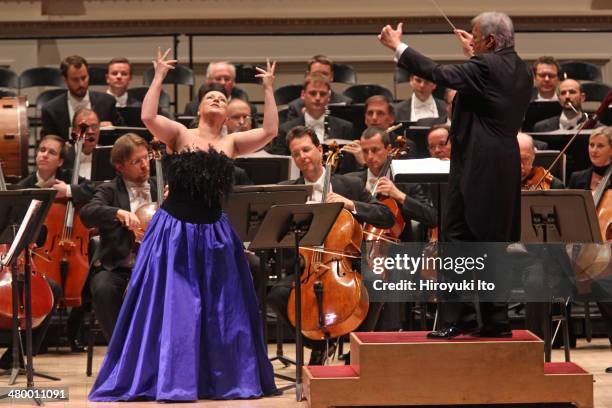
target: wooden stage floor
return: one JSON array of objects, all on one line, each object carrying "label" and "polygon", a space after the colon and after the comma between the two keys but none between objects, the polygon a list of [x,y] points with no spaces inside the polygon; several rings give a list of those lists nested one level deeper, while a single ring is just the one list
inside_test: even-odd
[{"label": "wooden stage floor", "polygon": [[[94,376],[90,377],[85,376],[86,354],[72,354],[60,351],[52,351],[34,358],[36,370],[60,377],[62,381],[56,382],[35,378],[35,386],[40,387],[69,387],[70,402],[53,402],[44,404],[52,408],[67,407],[126,407],[133,408],[157,406],[155,402],[105,403],[93,403],[87,401],[86,396],[92,385],[106,350],[106,347],[96,347],[94,361]],[[586,370],[594,374],[595,380],[594,388],[595,408],[612,407],[612,375],[604,372],[606,367],[612,366],[612,353],[607,339],[594,339],[592,343],[587,343],[583,340],[578,340],[578,347],[571,352],[572,361],[580,365]],[[164,404],[163,407],[259,407],[263,408],[272,407],[307,407],[307,402],[295,402],[295,389],[290,389],[280,396],[255,400],[229,401],[200,401],[193,403]],[[280,373],[293,376],[295,367],[281,368],[281,364],[275,362],[274,368]],[[553,350],[553,361],[563,361],[563,350]],[[285,345],[286,356],[293,357],[294,353],[294,345]],[[10,404],[0,401],[0,407],[25,407],[24,403]],[[8,377],[3,375],[0,379],[0,388],[7,386]],[[18,379],[17,387],[23,387],[25,383],[25,376]],[[287,385],[287,381],[277,380],[277,386],[281,387]],[[270,356],[275,352],[275,345],[269,345]],[[341,363],[334,360],[333,364]],[[308,349],[305,356],[308,358]]]}]

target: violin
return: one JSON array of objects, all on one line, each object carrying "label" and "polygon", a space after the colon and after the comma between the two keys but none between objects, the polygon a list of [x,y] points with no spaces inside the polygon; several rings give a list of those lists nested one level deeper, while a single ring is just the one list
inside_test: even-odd
[{"label": "violin", "polygon": [[[361,244],[363,236],[361,226],[348,210],[342,209],[327,237],[322,248],[301,247],[299,253],[304,261],[304,269],[301,277],[301,285],[302,332],[305,337],[315,340],[321,340],[338,337],[354,331],[363,321],[368,313],[369,305],[368,295],[359,272],[353,269],[352,259],[360,259]],[[338,162],[339,147],[332,144],[326,163],[322,202],[324,202],[329,191],[331,175]],[[295,306],[295,288],[292,288],[287,309],[289,319],[294,326],[296,321]]]},{"label": "violin", "polygon": [[531,172],[529,175],[522,183],[521,189],[530,191],[541,190],[550,190],[554,177],[550,172],[542,167],[537,166],[532,168]]},{"label": "violin", "polygon": [[[52,291],[45,277],[39,273],[31,262],[30,257],[30,275],[32,322],[32,327],[34,328],[40,325],[53,308],[54,300]],[[9,330],[13,327],[13,274],[9,267],[2,267],[0,270],[0,328]],[[22,276],[18,276],[18,280],[15,284],[19,285],[19,301],[18,314],[20,329],[25,330],[25,305],[22,303],[25,298],[25,289]],[[25,257],[22,255],[17,258],[15,267],[22,275],[25,270]],[[0,165],[0,191],[6,191],[6,185],[1,164]],[[10,246],[7,243],[0,245],[0,255],[5,255],[8,251]],[[15,234],[18,226],[14,226],[14,232]]]},{"label": "violin", "polygon": [[[55,201],[51,206],[45,221],[48,233],[47,239],[43,247],[35,250],[33,259],[37,268],[45,271],[47,276],[62,285],[64,297],[62,301],[64,306],[78,307],[83,303],[81,295],[89,270],[89,256],[88,249],[90,234],[89,229],[83,224],[78,216],[78,210],[71,200],[60,199]],[[78,184],[79,180],[80,155],[87,126],[82,123],[79,127],[79,132],[74,143],[75,151],[75,157],[70,184]]]},{"label": "violin", "polygon": [[140,244],[148,226],[155,213],[160,207],[163,202],[163,193],[165,184],[162,164],[163,154],[165,147],[160,141],[153,141],[151,144],[151,148],[149,154],[150,159],[153,159],[155,163],[156,175],[156,186],[158,194],[158,198],[157,202],[148,203],[141,206],[134,212],[140,222],[140,227],[134,232],[136,243]]},{"label": "violin", "polygon": [[[364,224],[364,236],[366,241],[376,241],[399,242],[399,238],[404,230],[406,223],[401,213],[401,210],[397,202],[392,198],[378,194],[376,196],[377,200],[389,208],[394,217],[395,221],[394,225],[390,228],[378,228],[368,224]],[[371,188],[370,193],[374,196],[380,180],[383,177],[387,175],[393,159],[398,159],[403,155],[407,154],[409,148],[406,144],[406,139],[403,135],[396,138],[396,148],[392,149],[379,173],[377,181]],[[391,127],[386,132],[394,131],[394,127]]]}]

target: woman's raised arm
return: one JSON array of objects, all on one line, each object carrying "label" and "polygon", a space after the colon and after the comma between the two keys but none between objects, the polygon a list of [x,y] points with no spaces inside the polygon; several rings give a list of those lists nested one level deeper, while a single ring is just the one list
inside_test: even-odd
[{"label": "woman's raised arm", "polygon": [[150,130],[154,137],[158,139],[167,145],[174,146],[183,126],[179,123],[158,114],[158,108],[160,95],[163,81],[168,71],[174,69],[174,65],[178,60],[166,60],[170,50],[169,48],[162,56],[161,50],[158,48],[157,58],[153,62],[155,73],[153,80],[143,100],[141,118],[146,127]]}]

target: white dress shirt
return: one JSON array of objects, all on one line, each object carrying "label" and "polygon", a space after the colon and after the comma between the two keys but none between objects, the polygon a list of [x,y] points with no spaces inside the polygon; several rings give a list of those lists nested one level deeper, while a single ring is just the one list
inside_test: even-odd
[{"label": "white dress shirt", "polygon": [[[312,194],[307,203],[321,203],[322,201],[323,188],[325,177],[326,172],[324,170],[321,176],[316,181],[312,182],[305,179],[305,185],[313,185],[313,190]],[[330,181],[328,192],[332,192],[332,186]]]},{"label": "white dress shirt", "polygon": [[127,106],[128,94],[127,92],[124,92],[124,94],[120,96],[116,96],[109,91],[111,90],[107,90],[106,93],[112,96],[116,99],[116,107],[125,107]]},{"label": "white dress shirt", "polygon": [[91,180],[92,154],[87,155],[85,154],[81,151],[80,155],[79,168],[79,176],[86,178],[87,180]]},{"label": "white dress shirt", "polygon": [[68,107],[70,122],[71,124],[73,121],[74,115],[79,109],[86,108],[91,109],[91,104],[89,96],[89,90],[86,94],[82,99],[75,98],[68,90]]},{"label": "white dress shirt", "polygon": [[129,197],[130,201],[130,211],[134,212],[141,206],[152,202],[150,190],[150,186],[148,182],[142,183],[144,184],[139,184],[124,180]]},{"label": "white dress shirt", "polygon": [[325,138],[325,128],[324,119],[325,115],[322,115],[319,119],[315,119],[306,112],[304,113],[305,125],[311,127],[316,133],[320,143],[323,143]]},{"label": "white dress shirt", "polygon": [[[45,180],[44,181],[37,170],[36,175],[37,181],[35,185],[40,188],[52,188],[56,181],[56,179],[55,175],[51,176],[49,179]],[[67,199],[72,197],[71,192],[71,188],[70,184],[66,184],[66,195]]]},{"label": "white dress shirt", "polygon": [[436,104],[432,95],[429,95],[428,99],[422,101],[413,93],[411,100],[411,116],[410,120],[415,122],[421,119],[428,118],[439,118],[438,110]]}]

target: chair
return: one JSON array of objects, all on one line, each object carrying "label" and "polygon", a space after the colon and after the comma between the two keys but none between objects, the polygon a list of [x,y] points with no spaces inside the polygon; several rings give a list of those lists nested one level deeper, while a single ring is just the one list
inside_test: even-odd
[{"label": "chair", "polygon": [[[101,331],[95,316],[95,312],[92,302],[91,307],[89,325],[87,352],[86,374],[89,378],[92,374],[93,359],[95,338]],[[90,238],[89,242],[88,251],[90,259],[89,258],[90,265],[93,258],[100,245],[100,236],[97,235]],[[93,266],[90,266],[90,277],[91,275]]]},{"label": "chair", "polygon": [[44,104],[56,97],[67,92],[67,90],[65,89],[50,89],[44,91],[37,96],[35,104],[37,110],[41,110]]},{"label": "chair", "polygon": [[370,85],[363,84],[360,84],[351,86],[344,90],[343,94],[351,99],[354,104],[363,103],[370,97],[376,95],[382,95],[392,100],[393,98],[391,91],[384,87],[379,85],[369,84]]},{"label": "chair", "polygon": [[19,86],[18,75],[13,71],[9,69],[5,68],[0,68],[0,88],[17,89]]},{"label": "chair", "polygon": [[50,67],[38,67],[36,68],[31,68],[23,71],[19,77],[19,89],[43,86],[66,88],[60,71],[58,68]]},{"label": "chair", "polygon": [[560,80],[569,79],[602,82],[602,77],[601,68],[593,64],[580,61],[567,61],[560,63],[561,69],[559,74]]},{"label": "chair", "polygon": [[106,86],[107,84],[106,80],[107,66],[88,66],[89,80],[89,86]]},{"label": "chair", "polygon": [[[195,77],[193,72],[190,68],[183,65],[176,65],[174,70],[169,70],[166,76],[163,81],[164,84],[185,85],[190,86],[194,86],[195,82]],[[155,72],[154,68],[150,67],[144,71],[143,76],[143,85],[148,87],[152,82]]]},{"label": "chair", "polygon": [[612,87],[606,84],[595,82],[585,82],[581,84],[582,89],[586,96],[585,101],[593,101],[600,102],[604,100],[607,95],[612,89]]},{"label": "chair", "polygon": [[[147,87],[135,87],[128,89],[128,97],[132,97],[138,101],[142,102],[149,88]],[[167,93],[163,90],[161,90],[159,103],[159,107],[167,109],[170,105],[170,99]]]},{"label": "chair", "polygon": [[[195,80],[195,76],[193,72],[190,68],[183,65],[175,65],[175,69],[169,70],[163,81],[163,84],[174,84],[174,99],[170,104],[174,106],[175,110],[175,113],[178,112],[178,85],[185,85],[190,87],[189,96],[189,100],[193,99]],[[154,67],[149,67],[143,74],[143,85],[149,87],[155,74]]]},{"label": "chair", "polygon": [[332,67],[333,70],[334,80],[333,82],[339,83],[356,84],[357,80],[356,74],[354,70],[350,65],[342,64],[338,64],[334,63]]},{"label": "chair", "polygon": [[260,73],[256,70],[256,65],[252,64],[236,64],[235,66],[236,70],[236,74],[235,83],[247,83],[260,84],[261,82],[260,78],[256,78],[258,77],[254,76]]},{"label": "chair", "polygon": [[288,104],[295,99],[300,97],[303,87],[302,85],[284,85],[275,90],[274,94],[277,105],[284,105]]}]

